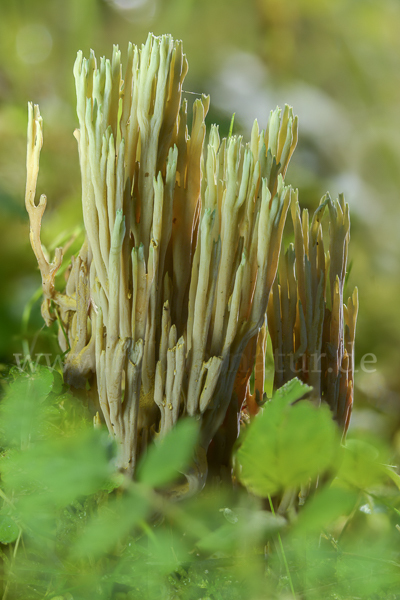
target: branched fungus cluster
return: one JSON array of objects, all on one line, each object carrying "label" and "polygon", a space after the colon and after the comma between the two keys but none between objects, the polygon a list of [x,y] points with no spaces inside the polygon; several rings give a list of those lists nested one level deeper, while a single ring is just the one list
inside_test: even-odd
[{"label": "branched fungus cluster", "polygon": [[[355,331],[358,308],[357,287],[345,305],[343,300],[350,232],[349,208],[342,196],[333,203],[328,195],[322,199],[314,215],[310,226],[307,209],[301,215],[298,203],[293,203],[291,213],[294,231],[295,244],[290,244],[285,255],[281,257],[279,274],[274,283],[267,311],[270,334],[275,356],[275,378],[274,385],[277,389],[296,376],[313,387],[312,396],[315,402],[326,401],[343,431],[347,431],[352,407],[353,393]],[[328,206],[330,236],[329,251],[325,252],[321,220]]]},{"label": "branched fungus cluster", "polygon": [[[73,261],[64,293],[57,290],[54,281],[64,253],[58,248],[53,263],[48,263],[40,242],[40,228],[46,202],[42,195],[37,206],[34,202],[42,141],[42,121],[38,107],[29,105],[26,206],[30,217],[31,243],[41,271],[44,298],[41,312],[48,325],[58,316],[61,321],[59,344],[66,355],[65,380],[75,388],[89,385],[99,404],[101,417],[119,446],[119,468],[133,476],[137,459],[150,441],[166,434],[183,415],[200,420],[200,442],[190,473],[186,473],[190,493],[203,485],[207,471],[206,454],[210,444],[229,420],[230,436],[236,437],[240,411],[245,398],[250,404],[249,379],[255,360],[260,368],[265,354],[265,321],[271,288],[270,312],[273,346],[293,355],[301,364],[303,377],[308,368],[308,356],[326,346],[328,367],[347,365],[347,380],[326,381],[333,395],[316,381],[315,395],[325,394],[333,409],[342,399],[344,387],[351,392],[356,299],[348,310],[343,307],[343,288],[348,242],[348,208],[341,202],[324,201],[309,230],[306,215],[301,226],[296,194],[284,184],[284,175],[297,141],[297,120],[289,107],[272,111],[265,131],[255,121],[248,144],[239,135],[221,139],[217,127],[212,126],[204,149],[209,98],[204,96],[194,102],[191,127],[187,122],[187,102],[182,99],[182,86],[188,65],[180,43],[167,36],[159,38],[150,35],[140,50],[131,44],[123,79],[120,51],[114,46],[112,59],[97,62],[93,52],[87,60],[79,52],[74,69],[79,127],[75,134],[78,144],[82,181],[82,203],[86,240]],[[320,214],[328,203],[332,226],[330,278],[332,309],[325,309],[326,263],[319,224]],[[280,288],[275,280],[287,211],[291,204],[296,238],[281,264]],[[256,380],[260,396],[264,376]],[[285,371],[277,386],[291,376]]]}]

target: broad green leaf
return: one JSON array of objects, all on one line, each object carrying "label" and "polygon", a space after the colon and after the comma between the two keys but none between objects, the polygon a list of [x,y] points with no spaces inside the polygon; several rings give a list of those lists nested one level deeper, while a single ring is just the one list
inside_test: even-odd
[{"label": "broad green leaf", "polygon": [[109,462],[109,452],[104,434],[94,430],[89,430],[82,435],[50,442],[42,442],[29,451],[18,454],[2,465],[2,469],[6,485],[16,490],[32,485],[47,493],[57,503],[69,503],[77,496],[93,493],[110,475],[112,471]]},{"label": "broad green leaf", "polygon": [[359,495],[351,490],[337,487],[325,487],[308,500],[300,512],[293,532],[295,535],[317,533],[330,525],[333,521],[341,516],[349,514],[354,508]]},{"label": "broad green leaf", "polygon": [[147,499],[134,491],[136,490],[130,490],[126,496],[114,499],[101,509],[98,514],[93,517],[72,549],[71,555],[76,558],[85,557],[97,558],[109,552],[117,543],[122,541],[138,523],[146,517],[150,509]]},{"label": "broad green leaf", "polygon": [[284,389],[274,396],[273,400],[264,405],[264,411],[256,417],[247,432],[237,454],[240,465],[239,477],[246,487],[256,494],[264,497],[269,494],[274,494],[282,489],[301,485],[331,466],[334,460],[339,444],[337,427],[334,423],[329,409],[325,404],[318,408],[305,400],[292,405],[290,403],[304,395],[305,389],[311,389],[295,380],[286,385],[287,394]]},{"label": "broad green leaf", "polygon": [[48,535],[47,527],[51,527],[51,520],[55,510],[69,504],[79,497],[95,493],[112,475],[112,467],[110,463],[108,440],[101,431],[89,430],[80,435],[55,441],[40,442],[31,449],[23,452],[15,452],[1,462],[2,477],[6,491],[19,498],[16,506],[22,522],[38,534]]},{"label": "broad green leaf", "polygon": [[186,419],[177,424],[165,437],[161,442],[150,447],[146,456],[143,461],[139,464],[137,474],[137,479],[141,482],[153,487],[160,487],[172,481],[188,464],[190,460],[197,441],[198,433],[198,425],[194,420]]},{"label": "broad green leaf", "polygon": [[53,391],[53,386],[58,387],[59,374],[46,368],[37,369],[36,373],[21,373],[8,387],[0,405],[0,433],[3,443],[24,448],[40,435],[44,412],[44,403],[49,394]]},{"label": "broad green leaf", "polygon": [[19,534],[19,529],[15,522],[9,515],[5,514],[0,514],[0,544],[8,544],[14,542],[17,538]]},{"label": "broad green leaf", "polygon": [[345,447],[342,448],[342,461],[338,473],[338,477],[350,485],[361,489],[365,489],[382,481],[386,475],[385,467],[379,460],[379,452],[377,448],[369,443],[358,439],[347,440]]}]

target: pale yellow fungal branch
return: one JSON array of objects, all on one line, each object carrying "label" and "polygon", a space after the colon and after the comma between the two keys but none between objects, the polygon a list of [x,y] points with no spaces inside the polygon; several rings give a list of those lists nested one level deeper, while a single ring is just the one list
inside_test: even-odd
[{"label": "pale yellow fungal branch", "polygon": [[[42,125],[38,109],[29,112],[27,207],[31,221],[31,240],[42,274],[45,299],[58,305],[65,334],[59,336],[61,348],[66,351],[65,380],[75,387],[89,386],[99,409],[94,422],[98,428],[100,415],[119,446],[119,468],[133,476],[137,459],[151,441],[163,436],[186,414],[201,421],[201,435],[193,463],[186,474],[187,484],[174,494],[191,493],[204,484],[207,472],[207,452],[210,442],[229,418],[228,439],[237,437],[237,419],[241,403],[233,389],[243,355],[250,361],[245,371],[247,380],[256,355],[258,366],[265,351],[265,327],[257,345],[255,342],[264,323],[269,294],[275,278],[284,225],[292,192],[282,181],[297,141],[297,120],[289,107],[273,110],[264,132],[255,121],[248,144],[239,135],[220,140],[218,128],[212,125],[205,153],[204,145],[209,98],[204,96],[194,102],[191,127],[187,122],[187,102],[180,99],[188,64],[181,45],[169,36],[149,37],[141,49],[129,44],[127,66],[123,72],[119,48],[114,47],[112,59],[97,60],[92,51],[88,60],[79,51],[74,69],[79,127],[76,131],[82,180],[82,208],[87,240],[73,259],[64,295],[54,289],[54,276],[63,255],[59,250],[54,263],[47,263],[38,240],[45,199],[36,208],[33,201],[42,137]],[[257,388],[261,394],[263,376],[257,375]]]},{"label": "pale yellow fungal branch", "polygon": [[62,263],[63,253],[62,248],[56,248],[54,260],[50,263],[43,250],[40,237],[41,223],[47,202],[46,196],[41,194],[39,204],[35,204],[36,189],[39,169],[39,160],[43,142],[43,122],[38,106],[28,103],[27,158],[27,176],[25,198],[25,205],[30,219],[30,242],[36,257],[41,274],[44,299],[42,305],[42,315],[48,327],[55,318],[51,313],[50,303],[52,299],[62,307],[71,310],[75,310],[75,301],[71,298],[56,291],[54,283],[55,276]]}]

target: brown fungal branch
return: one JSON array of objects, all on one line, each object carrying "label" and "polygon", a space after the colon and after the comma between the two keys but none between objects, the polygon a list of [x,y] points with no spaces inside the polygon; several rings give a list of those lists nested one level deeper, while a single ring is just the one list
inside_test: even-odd
[{"label": "brown fungal branch", "polygon": [[[138,456],[152,439],[165,435],[183,415],[188,415],[201,421],[201,436],[195,459],[188,473],[186,491],[191,493],[204,484],[207,470],[206,451],[230,409],[240,413],[233,389],[243,354],[248,353],[264,322],[270,292],[277,271],[283,228],[293,192],[282,181],[297,141],[297,120],[289,107],[272,111],[265,132],[255,122],[248,144],[239,135],[221,139],[217,127],[212,126],[205,150],[204,145],[209,98],[204,96],[194,102],[191,127],[187,122],[187,103],[181,99],[183,81],[188,68],[181,42],[174,42],[170,36],[150,37],[141,49],[129,44],[127,64],[123,78],[120,51],[115,46],[111,60],[97,60],[92,52],[87,60],[79,52],[74,69],[79,127],[76,133],[82,179],[82,207],[87,239],[72,264],[64,295],[55,290],[54,278],[63,254],[58,250],[54,263],[48,264],[41,249],[39,237],[45,199],[36,207],[33,200],[42,138],[42,123],[37,106],[29,109],[27,208],[30,218],[32,244],[42,275],[45,300],[57,304],[70,347],[65,364],[65,380],[77,387],[85,387],[87,379],[97,393],[103,419],[119,446],[119,467],[132,476]],[[61,348],[67,350],[67,341],[59,335]],[[52,318],[47,303],[46,322]]]},{"label": "brown fungal branch", "polygon": [[[334,202],[328,195],[323,197],[309,224],[308,210],[304,209],[301,214],[296,194],[292,199],[291,212],[295,239],[281,258],[278,276],[274,283],[268,306],[268,326],[272,341],[275,364],[274,388],[278,388],[295,376],[313,387],[312,398],[318,405],[322,400],[327,402],[344,433],[347,431],[352,408],[354,369],[354,345],[358,303],[357,287],[345,306],[343,297],[350,233],[349,209],[342,195]],[[329,221],[329,251],[324,249],[324,239],[321,220],[327,209]]]}]

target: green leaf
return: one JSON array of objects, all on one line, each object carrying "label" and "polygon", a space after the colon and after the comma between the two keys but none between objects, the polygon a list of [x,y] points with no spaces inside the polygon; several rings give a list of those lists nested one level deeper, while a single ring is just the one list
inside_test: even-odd
[{"label": "green leaf", "polygon": [[365,489],[378,483],[384,479],[387,473],[384,466],[379,460],[379,452],[377,448],[369,443],[359,439],[353,439],[347,441],[345,446],[342,448],[343,458],[337,476],[350,485],[361,489]]},{"label": "green leaf", "polygon": [[92,558],[100,557],[110,551],[117,543],[122,541],[139,522],[146,517],[150,509],[150,507],[145,497],[135,492],[135,490],[130,490],[128,494],[122,497],[113,499],[92,518],[72,549],[72,557],[79,558],[89,556]]},{"label": "green leaf", "polygon": [[172,481],[189,463],[198,437],[198,425],[194,420],[186,419],[178,423],[165,437],[161,442],[150,447],[146,456],[143,461],[139,464],[137,472],[137,479],[141,482],[153,487],[160,487]]},{"label": "green leaf", "polygon": [[25,447],[40,436],[45,408],[44,401],[53,390],[53,386],[58,387],[59,374],[46,368],[39,369],[34,373],[22,373],[9,385],[0,407],[0,434],[3,444]]},{"label": "green leaf", "polygon": [[366,600],[371,598],[388,599],[396,599],[397,593],[390,593],[400,589],[399,567],[393,559],[393,548],[388,548],[377,543],[368,545],[360,543],[354,554],[348,553],[338,557],[336,564],[336,582],[335,589],[338,598],[361,598]]},{"label": "green leaf", "polygon": [[109,454],[109,440],[102,432],[91,429],[73,437],[52,441],[41,442],[28,451],[11,453],[1,463],[2,478],[7,492],[18,499],[16,505],[21,521],[38,535],[47,535],[56,510],[73,502],[76,498],[94,493],[111,477],[112,471]]},{"label": "green leaf", "polygon": [[[143,546],[145,552],[144,557],[147,563],[156,564],[156,573],[154,573],[154,577],[158,576],[159,578],[172,572],[179,567],[179,562],[184,563],[188,558],[190,550],[189,542],[185,537],[173,536],[173,532],[169,528],[165,529],[161,527],[148,525],[144,522],[140,524],[147,535],[147,539]],[[136,545],[135,550],[139,547]]]},{"label": "green leaf", "polygon": [[240,508],[234,511],[227,509],[223,509],[223,513],[224,520],[221,526],[202,538],[196,545],[201,551],[212,553],[218,552],[231,553],[236,550],[242,550],[248,544],[254,545],[257,540],[263,539],[264,545],[266,540],[277,534],[286,524],[286,519],[279,515],[274,515],[268,511],[260,510],[245,510]]},{"label": "green leaf", "polygon": [[14,542],[18,537],[19,533],[19,529],[14,520],[8,515],[4,514],[0,514],[0,543],[4,544],[8,544]]},{"label": "green leaf", "polygon": [[240,465],[239,477],[246,487],[256,494],[263,497],[277,493],[281,489],[298,486],[315,477],[332,465],[339,446],[337,426],[333,422],[329,408],[325,404],[318,408],[306,400],[290,405],[294,401],[302,397],[310,388],[293,379],[274,396],[273,400],[264,405],[264,411],[256,417],[247,432],[237,454]]},{"label": "green leaf", "polygon": [[298,378],[294,378],[285,384],[275,392],[273,399],[281,402],[286,404],[290,404],[299,400],[309,392],[312,391],[312,387],[307,385],[299,380]]},{"label": "green leaf", "polygon": [[335,520],[343,515],[349,515],[354,508],[359,495],[351,490],[337,487],[326,487],[316,493],[306,504],[301,510],[293,532],[294,535],[301,535],[314,533],[318,533],[323,529],[327,527]]},{"label": "green leaf", "polygon": [[400,491],[400,476],[399,474],[395,472],[394,467],[389,466],[387,465],[383,465],[383,469],[384,471],[387,475],[395,484]]},{"label": "green leaf", "polygon": [[31,450],[17,455],[2,465],[2,469],[7,486],[16,489],[26,488],[29,484],[37,486],[44,491],[57,503],[69,503],[77,496],[93,493],[111,474],[107,445],[108,441],[102,433],[95,430],[89,430],[79,436],[39,444]]}]

